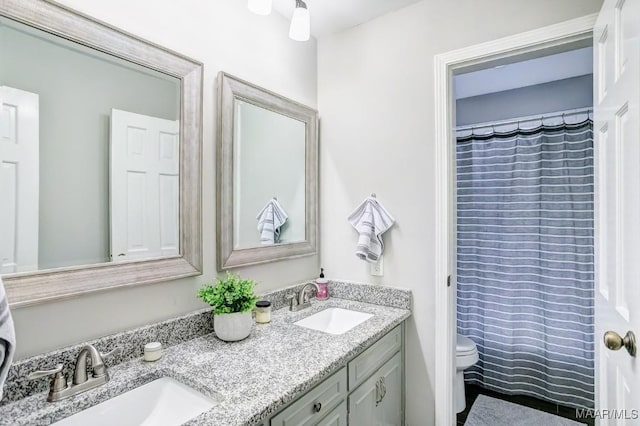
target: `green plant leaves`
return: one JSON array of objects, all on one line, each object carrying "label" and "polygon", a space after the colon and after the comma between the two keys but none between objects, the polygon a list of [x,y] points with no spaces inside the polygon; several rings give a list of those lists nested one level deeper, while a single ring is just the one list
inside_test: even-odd
[{"label": "green plant leaves", "polygon": [[227,272],[226,278],[217,280],[215,285],[207,284],[200,288],[197,295],[206,303],[214,307],[214,314],[245,312],[252,309],[258,297],[254,292],[254,288],[256,284],[254,280],[243,279],[236,275]]}]

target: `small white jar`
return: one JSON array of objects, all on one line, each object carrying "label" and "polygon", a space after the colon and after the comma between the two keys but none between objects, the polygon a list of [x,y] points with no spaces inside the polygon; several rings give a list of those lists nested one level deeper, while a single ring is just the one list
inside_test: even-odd
[{"label": "small white jar", "polygon": [[161,358],[163,353],[162,346],[160,342],[149,342],[144,347],[144,360],[150,362],[156,361]]},{"label": "small white jar", "polygon": [[256,306],[255,310],[256,314],[255,319],[256,323],[260,323],[262,324],[271,322],[271,303],[268,301],[259,301],[254,305]]}]

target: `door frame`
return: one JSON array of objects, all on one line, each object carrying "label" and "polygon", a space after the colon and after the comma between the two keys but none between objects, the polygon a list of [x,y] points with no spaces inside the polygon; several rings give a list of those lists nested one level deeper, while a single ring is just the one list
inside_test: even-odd
[{"label": "door frame", "polygon": [[551,52],[556,49],[560,52],[573,44],[578,45],[592,40],[594,28],[598,14],[596,13],[507,37],[436,55],[434,59],[435,109],[435,138],[436,158],[435,177],[436,191],[435,216],[437,225],[435,235],[435,304],[436,308],[435,329],[436,346],[435,365],[435,425],[440,426],[455,425],[455,420],[453,388],[455,372],[456,279],[449,280],[454,284],[448,285],[448,276],[455,276],[456,244],[455,167],[455,146],[452,142],[455,135],[455,103],[452,80],[455,71],[485,67],[489,64],[499,65],[506,63],[514,56],[535,56],[535,52],[543,50]]}]

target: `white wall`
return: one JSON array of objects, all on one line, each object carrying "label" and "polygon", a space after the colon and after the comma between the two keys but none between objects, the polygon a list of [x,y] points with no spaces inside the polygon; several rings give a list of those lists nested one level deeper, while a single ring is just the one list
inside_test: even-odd
[{"label": "white wall", "polygon": [[[288,21],[278,15],[263,17],[251,14],[243,1],[229,0],[202,1],[198,0],[158,0],[153,2],[122,0],[102,1],[62,0],[61,3],[158,44],[204,62],[203,161],[203,228],[204,276],[133,288],[107,291],[76,299],[13,310],[18,342],[16,355],[18,359],[48,350],[182,314],[205,306],[195,296],[197,288],[217,275],[215,263],[215,157],[214,153],[215,117],[215,81],[218,71],[222,70],[312,107],[316,108],[316,44],[314,38],[305,44],[288,40]],[[238,269],[239,274],[259,281],[257,291],[261,292],[314,277],[319,268],[318,255],[293,260]]]},{"label": "white wall", "polygon": [[[320,202],[322,262],[330,277],[412,288],[414,296],[414,314],[407,327],[407,426],[431,425],[434,421],[434,355],[439,343],[435,341],[434,319],[433,238],[436,227],[434,216],[434,119],[433,58],[436,54],[540,27],[594,12],[600,9],[601,0],[542,0],[534,2],[522,0],[426,0],[341,33],[321,39],[318,44],[318,103],[321,119],[321,195]],[[384,278],[369,276],[367,266],[355,257],[355,232],[346,221],[347,215],[372,191],[398,221],[385,236]]]}]

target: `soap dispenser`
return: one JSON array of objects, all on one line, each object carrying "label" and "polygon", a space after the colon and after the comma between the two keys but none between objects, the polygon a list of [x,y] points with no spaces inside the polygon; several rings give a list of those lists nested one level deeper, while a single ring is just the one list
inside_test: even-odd
[{"label": "soap dispenser", "polygon": [[318,290],[316,298],[319,300],[324,300],[328,299],[329,296],[328,291],[328,280],[325,278],[323,270],[325,269],[321,268],[321,272],[319,277],[320,278],[316,279],[316,283],[318,286]]}]

